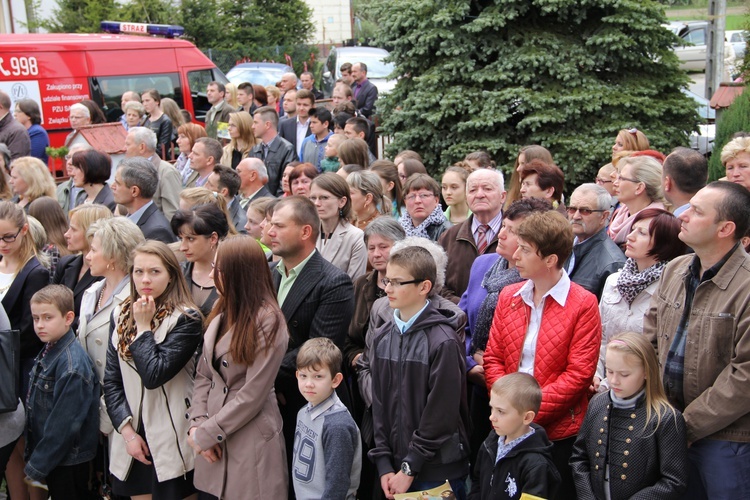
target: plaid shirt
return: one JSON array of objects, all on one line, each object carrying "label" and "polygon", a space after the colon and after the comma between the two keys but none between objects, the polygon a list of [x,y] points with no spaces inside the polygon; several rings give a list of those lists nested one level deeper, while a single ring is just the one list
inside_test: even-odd
[{"label": "plaid shirt", "polygon": [[700,276],[701,265],[698,256],[694,257],[689,269],[689,274],[685,280],[686,290],[683,313],[668,353],[664,368],[663,381],[666,394],[671,404],[681,411],[685,409],[683,386],[685,351],[686,340],[690,314],[696,289],[701,283],[714,278],[736,249],[738,242],[724,257]]}]

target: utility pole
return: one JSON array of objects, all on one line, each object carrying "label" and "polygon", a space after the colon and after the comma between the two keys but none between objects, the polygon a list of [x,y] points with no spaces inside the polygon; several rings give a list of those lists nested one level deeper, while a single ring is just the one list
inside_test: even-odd
[{"label": "utility pole", "polygon": [[713,95],[719,87],[724,73],[724,46],[726,22],[726,0],[709,0],[708,5],[708,17],[709,21],[707,35],[706,67],[705,80],[705,97],[710,100]]}]

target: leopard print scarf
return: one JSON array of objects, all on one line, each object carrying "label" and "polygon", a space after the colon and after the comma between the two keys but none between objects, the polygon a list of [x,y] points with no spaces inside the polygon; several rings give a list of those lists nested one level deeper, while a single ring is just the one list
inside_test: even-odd
[{"label": "leopard print scarf", "polygon": [[[118,344],[118,351],[122,359],[126,361],[132,360],[132,355],[130,351],[130,345],[135,340],[137,333],[137,328],[135,320],[132,316],[132,299],[129,297],[122,302],[121,309],[117,324]],[[156,310],[154,317],[151,321],[151,332],[155,331],[164,319],[172,313],[172,308],[161,306]]]}]

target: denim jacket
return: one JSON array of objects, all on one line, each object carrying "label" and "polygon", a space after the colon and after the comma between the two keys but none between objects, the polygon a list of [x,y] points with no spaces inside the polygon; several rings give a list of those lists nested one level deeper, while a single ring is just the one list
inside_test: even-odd
[{"label": "denim jacket", "polygon": [[43,356],[44,351],[37,356],[31,375],[27,404],[26,425],[25,474],[33,479],[44,480],[55,467],[75,465],[87,462],[95,457],[98,440],[100,386],[92,361],[77,341],[71,329]]}]

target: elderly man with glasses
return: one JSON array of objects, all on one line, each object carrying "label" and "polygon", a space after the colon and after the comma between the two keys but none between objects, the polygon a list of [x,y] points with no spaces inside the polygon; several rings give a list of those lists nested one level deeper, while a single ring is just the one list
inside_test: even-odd
[{"label": "elderly man with glasses", "polygon": [[606,233],[606,227],[611,215],[612,205],[612,197],[604,187],[591,183],[580,185],[572,194],[567,209],[568,216],[575,238],[573,252],[563,266],[572,281],[580,285],[600,298],[607,277],[622,268],[626,260],[624,254]]}]

